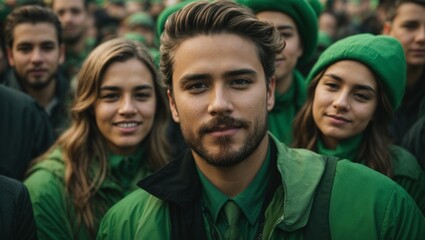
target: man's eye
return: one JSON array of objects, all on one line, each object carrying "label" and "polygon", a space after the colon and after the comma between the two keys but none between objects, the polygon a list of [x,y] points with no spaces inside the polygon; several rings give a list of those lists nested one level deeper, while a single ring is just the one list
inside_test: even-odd
[{"label": "man's eye", "polygon": [[190,92],[194,93],[198,93],[203,91],[209,87],[204,83],[200,82],[198,83],[194,83],[189,85],[187,88]]},{"label": "man's eye", "polygon": [[246,87],[252,82],[246,79],[234,79],[236,80],[232,80],[231,85],[231,86],[240,88],[242,87]]},{"label": "man's eye", "polygon": [[27,52],[31,51],[31,49],[33,48],[24,46],[22,47],[17,48],[17,50],[23,52]]}]

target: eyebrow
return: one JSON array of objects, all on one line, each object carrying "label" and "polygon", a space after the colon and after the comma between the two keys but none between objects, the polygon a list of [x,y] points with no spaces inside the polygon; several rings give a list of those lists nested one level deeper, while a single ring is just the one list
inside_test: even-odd
[{"label": "eyebrow", "polygon": [[[39,43],[35,43],[28,41],[21,41],[23,42],[18,42],[17,41],[16,46],[29,45],[35,45]],[[48,44],[55,44],[55,41],[47,40],[45,41],[43,41],[39,44],[43,45]]]},{"label": "eyebrow", "polygon": [[295,28],[294,26],[288,25],[280,25],[275,27],[280,31],[285,30],[289,30],[287,29],[291,30],[294,30]]},{"label": "eyebrow", "polygon": [[[100,89],[100,91],[119,91],[123,88],[121,87],[115,86],[111,86],[105,85],[107,86],[102,86]],[[146,85],[139,85],[134,88],[135,91],[143,90],[148,89],[152,89],[154,88],[150,85],[144,84]]]},{"label": "eyebrow", "polygon": [[[188,74],[182,77],[180,81],[180,85],[183,86],[192,81],[213,79],[212,78],[212,76],[213,75],[205,73],[207,74]],[[224,72],[226,73],[222,74],[222,77],[226,78],[243,75],[250,75],[254,77],[257,76],[257,72],[251,69],[247,69],[243,68],[245,69],[240,69]]]},{"label": "eyebrow", "polygon": [[[370,86],[366,85],[358,84],[354,84],[354,88],[356,89],[370,91],[374,93],[376,93],[376,90]],[[334,79],[337,81],[342,82],[343,82],[343,79],[340,77],[334,74],[330,73],[323,75]]]}]

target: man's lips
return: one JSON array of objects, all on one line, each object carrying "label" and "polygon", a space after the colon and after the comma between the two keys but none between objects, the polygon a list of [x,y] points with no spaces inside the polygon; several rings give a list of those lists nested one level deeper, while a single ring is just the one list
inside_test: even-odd
[{"label": "man's lips", "polygon": [[32,69],[28,70],[28,73],[43,73],[47,71],[46,69]]},{"label": "man's lips", "polygon": [[28,71],[27,71],[29,75],[38,76],[40,76],[46,73],[48,71],[44,69],[33,69]]},{"label": "man's lips", "polygon": [[206,131],[206,133],[212,136],[217,137],[230,136],[236,134],[236,132],[241,128],[237,127],[225,127],[223,128],[216,128]]}]

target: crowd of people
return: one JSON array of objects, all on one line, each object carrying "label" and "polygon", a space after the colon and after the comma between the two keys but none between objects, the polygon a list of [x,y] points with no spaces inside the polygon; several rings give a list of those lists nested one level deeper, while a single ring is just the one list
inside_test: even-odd
[{"label": "crowd of people", "polygon": [[1,0],[0,9],[0,237],[6,239],[395,239],[425,239],[425,0],[90,0]]}]

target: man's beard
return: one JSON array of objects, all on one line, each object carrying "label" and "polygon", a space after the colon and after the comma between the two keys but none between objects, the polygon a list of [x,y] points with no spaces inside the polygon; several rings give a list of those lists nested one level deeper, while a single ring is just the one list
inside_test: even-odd
[{"label": "man's beard", "polygon": [[55,80],[56,74],[57,73],[49,75],[48,75],[47,79],[43,81],[34,81],[36,82],[30,81],[24,77],[20,76],[19,74],[15,72],[15,74],[19,82],[26,87],[38,91],[36,90],[41,90],[47,87],[51,82]]},{"label": "man's beard", "polygon": [[72,36],[63,36],[63,40],[66,46],[67,45],[71,45],[71,46],[76,44],[82,39],[84,35],[83,33],[79,33],[79,34]]},{"label": "man's beard", "polygon": [[[227,116],[218,116],[207,123],[202,125],[199,131],[199,140],[193,132],[182,127],[182,133],[186,143],[194,151],[210,165],[218,167],[227,167],[234,166],[245,160],[247,158],[256,150],[266,134],[267,130],[267,117],[262,118],[257,118],[254,123],[253,127],[251,123],[242,120],[238,120]],[[232,127],[239,128],[252,129],[246,138],[244,143],[239,149],[233,150],[231,146],[233,141],[231,137],[223,136],[225,137],[218,137],[215,142],[219,147],[220,151],[216,154],[213,154],[203,145],[201,140],[202,136],[218,128],[220,126]]]}]

